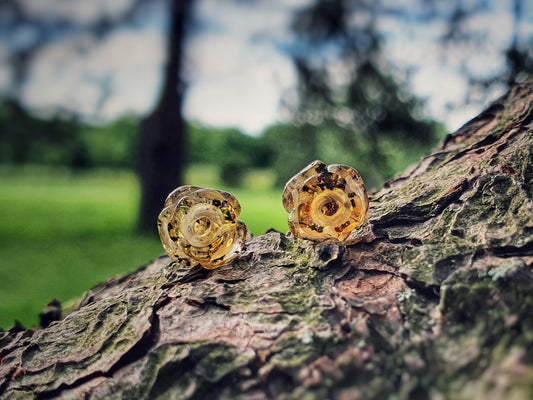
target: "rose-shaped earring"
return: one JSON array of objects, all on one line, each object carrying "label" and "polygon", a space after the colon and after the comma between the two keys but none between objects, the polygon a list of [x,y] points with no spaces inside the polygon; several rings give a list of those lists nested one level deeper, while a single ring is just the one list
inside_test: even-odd
[{"label": "rose-shaped earring", "polygon": [[215,269],[232,260],[243,249],[247,234],[247,228],[243,221],[237,220],[241,210],[240,204],[234,196],[227,192],[213,189],[187,185],[179,187],[169,194],[158,219],[159,234],[166,253],[173,259],[183,265],[192,266],[199,264],[206,269]]},{"label": "rose-shaped earring", "polygon": [[287,182],[283,195],[283,204],[286,211],[290,213],[289,218],[289,228],[296,237],[314,241],[320,241],[330,239],[345,240],[355,228],[362,224],[366,219],[368,208],[368,198],[362,179],[356,170],[348,166],[340,165],[327,165],[320,161],[314,161]]}]

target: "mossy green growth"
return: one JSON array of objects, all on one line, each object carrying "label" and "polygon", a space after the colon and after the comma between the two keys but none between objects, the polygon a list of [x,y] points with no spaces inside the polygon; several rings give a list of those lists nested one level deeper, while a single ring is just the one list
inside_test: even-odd
[{"label": "mossy green growth", "polygon": [[429,332],[436,323],[436,322],[432,316],[432,310],[438,305],[438,297],[436,293],[426,294],[423,295],[418,293],[415,289],[409,288],[397,295],[397,297],[400,303],[400,310],[405,319],[406,322],[404,326],[411,334],[423,334]]},{"label": "mossy green growth", "polygon": [[[337,383],[337,390],[342,392],[342,387],[357,388],[359,397],[367,399],[412,399],[438,397],[468,400],[484,393],[488,399],[496,393],[503,393],[503,398],[524,399],[533,396],[533,370],[527,363],[533,347],[533,330],[533,316],[530,311],[533,306],[533,273],[520,259],[510,259],[507,263],[494,267],[463,269],[454,272],[440,290],[441,303],[437,305],[437,293],[433,296],[415,289],[407,289],[399,294],[400,309],[406,322],[398,330],[403,339],[396,347],[391,347],[391,331],[383,335],[384,329],[378,329],[384,322],[374,321],[370,335],[375,351],[371,364],[363,365],[354,362],[342,366],[341,370],[347,377]],[[432,330],[436,323],[432,316],[439,318],[437,335]],[[500,382],[501,388],[494,388],[494,382]],[[366,368],[371,372],[367,377]]]},{"label": "mossy green growth", "polygon": [[198,375],[203,377],[209,382],[213,383],[217,382],[227,375],[235,371],[248,363],[255,358],[255,353],[250,350],[243,352],[239,352],[232,346],[220,344],[221,345],[206,344],[206,345],[197,347],[191,351],[191,356],[197,360],[195,369]]},{"label": "mossy green growth", "polygon": [[[533,241],[529,233],[532,215],[531,208],[532,204],[523,186],[518,185],[507,175],[497,174],[479,179],[473,191],[459,203],[449,205],[429,226],[425,224],[417,225],[408,233],[409,237],[426,237],[419,246],[404,246],[398,249],[392,248],[387,252],[381,252],[377,258],[391,265],[399,265],[401,272],[420,282],[431,285],[443,283],[454,271],[470,264],[477,253],[489,247],[495,249],[501,248],[508,249],[522,247]],[[397,254],[401,251],[401,257]]]},{"label": "mossy green growth", "polygon": [[308,330],[306,331],[296,332],[285,336],[276,344],[272,350],[274,354],[272,358],[269,362],[270,366],[285,369],[298,368],[313,356],[317,351],[314,335],[312,331]]},{"label": "mossy green growth", "polygon": [[458,329],[471,329],[473,325],[481,324],[487,332],[483,336],[487,338],[497,337],[506,331],[510,323],[533,325],[533,316],[530,311],[533,306],[533,276],[530,269],[519,259],[509,259],[509,261],[498,266],[484,270],[480,269],[464,269],[455,274],[446,285],[441,288],[441,297],[440,308],[444,317],[448,319]]}]

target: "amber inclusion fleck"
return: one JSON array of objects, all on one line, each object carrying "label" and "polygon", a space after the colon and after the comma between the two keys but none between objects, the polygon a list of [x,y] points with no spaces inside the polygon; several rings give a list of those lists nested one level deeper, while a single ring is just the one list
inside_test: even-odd
[{"label": "amber inclusion fleck", "polygon": [[283,204],[286,211],[290,213],[289,218],[289,228],[296,237],[316,241],[330,239],[345,240],[355,228],[361,225],[366,219],[368,208],[368,197],[361,177],[355,169],[348,166],[334,164],[328,166],[320,161],[314,161],[296,175],[286,184],[283,195]]},{"label": "amber inclusion fleck", "polygon": [[158,219],[158,230],[165,251],[171,258],[183,265],[192,266],[200,264],[207,269],[215,269],[235,258],[239,252],[243,249],[247,234],[246,224],[237,219],[241,210],[240,204],[234,196],[227,192],[213,189],[187,185],[179,187],[169,194]]}]

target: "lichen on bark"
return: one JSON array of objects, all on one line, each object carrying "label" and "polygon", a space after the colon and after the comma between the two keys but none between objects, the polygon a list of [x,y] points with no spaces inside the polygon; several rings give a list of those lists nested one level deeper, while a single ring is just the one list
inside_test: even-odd
[{"label": "lichen on bark", "polygon": [[102,283],[87,293],[73,312],[43,329],[0,333],[0,398],[73,399],[358,399],[533,399],[533,237],[533,106],[533,80],[518,86],[444,141],[443,145],[404,174],[388,182],[382,190],[371,195],[369,222],[358,228],[343,245],[337,242],[312,243],[273,231],[252,239],[232,265],[209,271],[200,268],[184,269],[165,256],[127,275]]}]

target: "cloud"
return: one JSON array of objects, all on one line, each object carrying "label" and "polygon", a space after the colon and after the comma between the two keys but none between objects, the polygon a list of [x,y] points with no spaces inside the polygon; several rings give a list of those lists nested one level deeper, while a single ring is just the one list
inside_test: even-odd
[{"label": "cloud", "polygon": [[[409,86],[412,92],[426,100],[426,115],[443,122],[450,131],[456,130],[468,120],[479,113],[488,103],[504,93],[504,87],[494,87],[491,92],[478,94],[476,104],[464,105],[465,96],[469,89],[466,71],[479,78],[489,78],[503,72],[506,68],[504,52],[511,42],[513,35],[513,19],[510,8],[510,2],[492,2],[485,11],[478,13],[467,19],[465,28],[472,36],[472,42],[463,42],[445,47],[438,41],[449,27],[445,19],[420,20],[415,7],[403,7],[403,18],[390,17],[380,20],[380,28],[385,34],[385,55],[392,64],[402,69],[411,69]],[[527,22],[523,21],[522,25],[527,26]]]},{"label": "cloud", "polygon": [[283,86],[294,81],[294,73],[291,65],[288,61],[281,58],[276,59],[272,58],[269,64],[253,63],[217,79],[201,79],[189,89],[184,112],[187,118],[201,121],[208,124],[218,126],[235,126],[251,134],[259,134],[263,127],[273,122],[277,119],[280,92]]},{"label": "cloud", "polygon": [[[236,126],[249,133],[257,133],[266,125],[276,120],[281,91],[295,82],[294,72],[290,61],[274,47],[273,37],[286,33],[289,14],[286,5],[279,1],[253,3],[223,2],[212,0],[199,1],[197,10],[202,16],[203,24],[208,28],[192,37],[187,48],[187,71],[186,76],[190,84],[186,99],[185,110],[186,117],[200,120],[211,125]],[[303,1],[294,1],[293,6],[301,5]],[[212,25],[217,29],[208,29]]]},{"label": "cloud", "polygon": [[35,18],[43,18],[51,22],[66,20],[81,24],[88,24],[93,22],[102,17],[114,17],[122,13],[131,6],[133,0],[67,0],[18,0],[28,16]]},{"label": "cloud", "polygon": [[101,117],[113,118],[128,110],[145,113],[153,103],[159,84],[159,73],[164,55],[162,39],[158,33],[129,29],[120,29],[100,43],[90,36],[63,39],[43,48],[38,54],[29,74],[29,80],[24,87],[23,98],[26,104],[33,108],[40,109],[52,106],[74,111],[83,115],[93,117],[102,95],[102,86],[106,81],[112,94],[101,111]]},{"label": "cloud", "polygon": [[[290,36],[289,23],[295,9],[305,6],[312,0],[276,0],[247,2],[239,1],[197,0],[195,4],[201,23],[188,42],[186,56],[186,78],[189,83],[184,109],[186,117],[214,125],[235,126],[254,134],[277,119],[281,92],[297,84],[291,60],[276,45]],[[89,36],[67,37],[42,49],[31,68],[30,79],[24,87],[24,102],[35,108],[57,106],[74,110],[92,118],[99,112],[101,117],[111,119],[127,111],[146,113],[151,109],[157,97],[161,82],[161,70],[165,55],[164,23],[161,14],[155,13],[148,23],[129,29],[119,29],[100,42]],[[489,1],[488,11],[475,15],[468,23],[468,29],[486,35],[483,46],[458,46],[452,51],[444,52],[437,42],[447,28],[446,21],[439,19],[424,20],[424,10],[418,7],[420,0],[386,1],[402,14],[377,19],[385,41],[384,56],[397,70],[410,69],[410,87],[414,94],[427,99],[427,114],[444,122],[451,131],[480,111],[481,105],[452,109],[449,104],[461,104],[468,87],[462,68],[466,68],[479,76],[489,76],[503,70],[505,63],[502,53],[512,37],[513,22],[509,2]],[[118,15],[132,0],[20,0],[30,13],[56,14],[56,18],[70,18],[85,24],[102,15]],[[525,2],[519,30],[533,36],[533,7]],[[98,85],[106,82],[112,91],[102,110],[97,109],[103,93]],[[488,94],[483,104],[501,94],[502,88]],[[9,78],[5,69],[0,69],[0,87]]]}]

